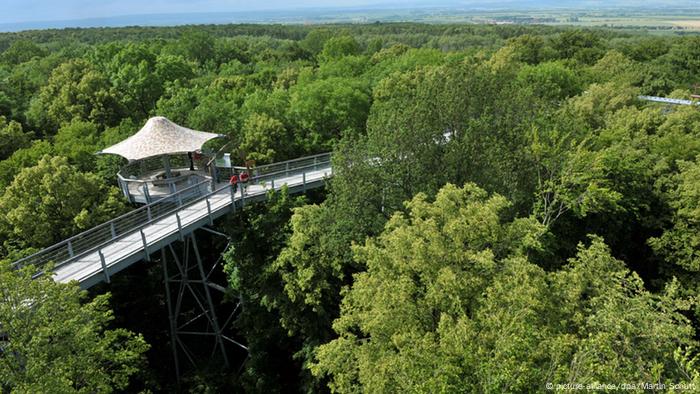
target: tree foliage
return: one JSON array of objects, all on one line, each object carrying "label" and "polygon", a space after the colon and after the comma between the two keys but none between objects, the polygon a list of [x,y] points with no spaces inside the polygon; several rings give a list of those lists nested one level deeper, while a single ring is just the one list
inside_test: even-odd
[{"label": "tree foliage", "polygon": [[[244,160],[268,163],[332,150],[333,176],[323,193],[299,200],[281,192],[268,196],[268,204],[250,205],[214,226],[232,236],[232,248],[225,254],[230,296],[241,295],[245,308],[235,323],[252,353],[240,376],[228,371],[219,375],[244,391],[320,391],[329,386],[338,391],[540,392],[545,382],[698,381],[698,357],[691,329],[697,327],[700,308],[687,302],[698,295],[697,178],[700,149],[700,114],[695,107],[658,106],[637,99],[642,93],[687,99],[698,78],[698,38],[688,34],[648,34],[635,30],[509,25],[380,23],[324,26],[247,24],[144,28],[70,29],[0,33],[0,259],[24,256],[130,209],[113,186],[122,158],[93,154],[134,134],[150,116],[163,115],[184,126],[228,135],[230,141],[222,149],[242,165]],[[156,268],[136,264],[153,275],[141,275],[135,297],[161,286]],[[83,391],[129,390],[116,370],[106,370],[105,384]],[[167,376],[170,366],[152,349],[152,367]],[[166,330],[146,321],[157,349]],[[193,381],[210,384],[204,372],[196,372]],[[115,321],[130,327],[133,322],[119,315]],[[52,391],[35,385],[25,391]],[[103,343],[94,335],[84,342]]]},{"label": "tree foliage", "polygon": [[408,213],[394,215],[381,235],[355,248],[355,258],[367,265],[367,271],[356,275],[351,289],[344,295],[341,316],[333,325],[340,337],[319,347],[313,373],[330,377],[330,388],[337,392],[403,392],[541,392],[547,382],[592,383],[604,381],[654,381],[687,379],[672,357],[677,347],[693,345],[693,330],[682,312],[689,305],[673,299],[677,287],[672,283],[663,295],[654,295],[645,290],[641,279],[613,257],[601,239],[593,237],[590,246],[580,246],[577,254],[562,270],[548,273],[530,261],[529,252],[540,248],[544,228],[529,218],[502,220],[508,201],[469,184],[460,189],[450,184],[441,189],[432,203],[420,194],[407,204]]},{"label": "tree foliage", "polygon": [[21,124],[10,119],[9,123],[5,117],[0,116],[0,161],[9,158],[16,150],[28,147],[32,138],[32,133],[24,132]]},{"label": "tree foliage", "polygon": [[15,271],[5,262],[0,262],[0,390],[16,393],[39,392],[52,392],[107,393],[128,389],[131,376],[139,373],[145,365],[144,353],[150,348],[141,336],[120,328],[115,329],[108,327],[114,318],[109,308],[109,295],[100,295],[87,302],[85,294],[76,284],[57,284],[47,274],[35,280],[33,267]]},{"label": "tree foliage", "polygon": [[23,169],[15,178],[0,198],[0,208],[5,214],[0,221],[0,227],[5,235],[9,235],[22,247],[45,247],[73,235],[76,231],[88,228],[114,217],[125,210],[125,205],[116,189],[105,186],[95,174],[79,172],[75,167],[68,164],[66,158],[44,156],[36,166]]}]

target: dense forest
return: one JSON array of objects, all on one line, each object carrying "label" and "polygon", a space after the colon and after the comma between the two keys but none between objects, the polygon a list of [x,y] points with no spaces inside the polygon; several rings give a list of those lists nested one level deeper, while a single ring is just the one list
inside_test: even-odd
[{"label": "dense forest", "polygon": [[[121,195],[114,178],[124,159],[94,153],[135,133],[150,116],[162,115],[185,127],[229,135],[232,156],[263,164],[332,150],[335,175],[323,191],[295,197],[283,191],[217,222],[216,229],[232,237],[224,256],[228,293],[245,304],[233,326],[250,353],[228,370],[215,358],[187,371],[178,388],[196,392],[542,392],[548,384],[598,384],[643,383],[700,387],[700,303],[700,112],[693,106],[668,106],[639,101],[640,94],[688,98],[700,79],[700,36],[654,35],[634,31],[508,26],[391,24],[291,26],[245,25],[28,31],[0,35],[0,392],[155,392],[175,390],[160,265],[143,262],[114,283],[85,293],[75,284],[56,284],[46,275],[32,280],[33,268],[14,270],[10,263],[134,208]],[[209,254],[221,254],[215,240]]]}]

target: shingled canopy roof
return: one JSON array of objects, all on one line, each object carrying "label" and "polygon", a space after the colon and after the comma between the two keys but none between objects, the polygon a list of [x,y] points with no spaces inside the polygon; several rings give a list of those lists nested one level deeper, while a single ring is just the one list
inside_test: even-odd
[{"label": "shingled canopy roof", "polygon": [[131,161],[161,155],[193,152],[198,150],[209,140],[226,136],[219,134],[197,131],[180,126],[160,115],[149,119],[142,129],[132,136],[118,143],[99,152],[99,154],[115,154],[126,158]]}]

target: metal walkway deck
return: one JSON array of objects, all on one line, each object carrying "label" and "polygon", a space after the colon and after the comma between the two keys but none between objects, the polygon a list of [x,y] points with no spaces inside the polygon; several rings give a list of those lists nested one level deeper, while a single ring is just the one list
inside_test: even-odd
[{"label": "metal walkway deck", "polygon": [[244,189],[225,183],[213,184],[208,181],[199,183],[70,238],[14,263],[15,268],[34,264],[40,275],[47,264],[54,263],[53,272],[54,280],[65,283],[75,280],[84,288],[88,288],[102,281],[110,282],[110,277],[140,260],[150,260],[150,254],[175,241],[180,240],[200,227],[213,223],[216,218],[237,210],[249,202],[265,200],[268,190],[278,190],[286,185],[291,193],[297,193],[322,186],[327,178],[333,176],[329,153],[268,165],[263,175],[252,178]]}]

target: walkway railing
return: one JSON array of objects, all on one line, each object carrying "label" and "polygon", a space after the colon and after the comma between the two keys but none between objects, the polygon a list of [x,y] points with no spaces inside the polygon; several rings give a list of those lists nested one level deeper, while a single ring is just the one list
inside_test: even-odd
[{"label": "walkway railing", "polygon": [[[153,157],[131,163],[120,169],[117,175],[119,187],[126,198],[131,202],[144,202],[149,203],[158,199],[165,195],[175,193],[184,188],[188,187],[194,182],[200,182],[211,178],[207,173],[205,166],[206,157],[193,158],[194,170],[189,170],[191,162],[188,155],[184,154],[169,155],[167,159],[173,175],[169,178],[163,178],[165,162],[165,156]],[[136,200],[133,196],[143,196],[143,199]]]},{"label": "walkway railing", "polygon": [[205,180],[161,199],[120,216],[67,239],[27,257],[17,261],[12,265],[18,268],[33,264],[38,269],[42,269],[47,263],[52,262],[58,265],[68,263],[78,258],[86,252],[92,251],[96,245],[117,239],[121,235],[132,233],[135,229],[152,220],[164,217],[179,209],[182,205],[194,200],[200,199],[207,191],[206,186],[210,184],[210,180]]},{"label": "walkway railing", "polygon": [[641,100],[662,103],[677,105],[700,105],[700,103],[696,100],[675,99],[671,98],[653,96],[641,95],[637,97]]},{"label": "walkway railing", "polygon": [[[78,260],[85,255],[92,253],[128,235],[133,234],[160,219],[175,214],[179,211],[200,201],[206,200],[208,208],[210,197],[227,189],[231,196],[231,202],[235,200],[234,188],[228,183],[212,191],[209,187],[211,180],[205,180],[169,195],[67,239],[13,263],[13,267],[19,268],[30,265],[34,265],[40,273],[48,263],[53,262],[58,267]],[[302,174],[302,184],[306,185],[306,173],[314,171],[330,164],[330,154],[322,154],[259,167],[257,168],[248,184],[263,185],[267,189],[281,188],[284,178]],[[245,187],[243,189],[242,199],[246,196]],[[279,183],[275,187],[275,179]]]},{"label": "walkway railing", "polygon": [[[151,174],[164,169],[165,156],[156,156],[129,163],[120,169],[119,174],[123,177],[127,179],[131,177],[141,178],[145,175]],[[186,154],[174,154],[166,156],[169,162],[172,169],[181,168],[190,168],[190,157]],[[193,156],[193,163],[196,170],[204,170],[207,157],[205,156],[200,156],[196,158]]]},{"label": "walkway railing", "polygon": [[[301,168],[313,168],[313,165],[320,166],[330,164],[331,153],[323,153],[310,156],[264,165],[254,167],[250,169],[251,174],[251,182],[260,181],[265,181],[267,176],[273,174],[290,176],[299,174],[298,170]],[[217,168],[217,182],[228,182],[234,171],[238,173],[246,169],[243,167],[236,167],[232,168]]]},{"label": "walkway railing", "polygon": [[325,166],[331,165],[331,153],[324,153],[315,155],[259,167],[252,169],[250,184],[262,185],[275,189],[275,179],[282,179],[303,174],[309,171],[314,171]]}]

